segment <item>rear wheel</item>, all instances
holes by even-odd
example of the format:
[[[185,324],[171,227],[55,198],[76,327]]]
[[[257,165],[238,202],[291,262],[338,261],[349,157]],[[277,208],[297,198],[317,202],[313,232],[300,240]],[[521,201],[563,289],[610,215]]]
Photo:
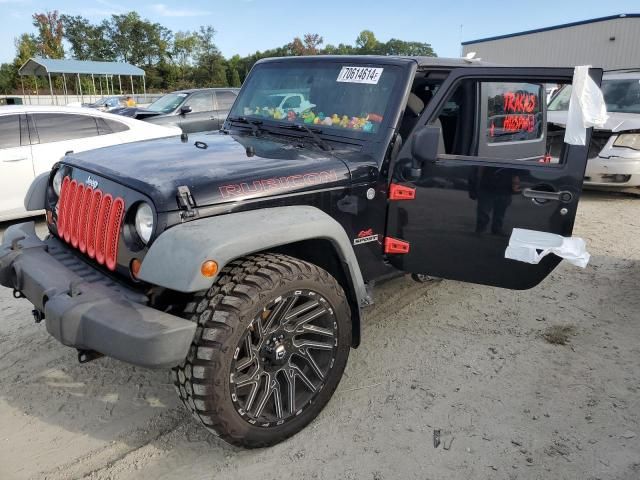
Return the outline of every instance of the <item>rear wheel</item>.
[[[246,447],[263,447],[277,443],[298,432],[316,417],[329,400],[341,379],[347,361],[351,343],[350,310],[342,288],[330,274],[315,265],[281,254],[258,254],[234,262],[224,268],[215,284],[205,293],[197,296],[184,313],[199,324],[190,352],[184,364],[174,370],[174,378],[177,391],[184,404],[204,425],[230,443]]]

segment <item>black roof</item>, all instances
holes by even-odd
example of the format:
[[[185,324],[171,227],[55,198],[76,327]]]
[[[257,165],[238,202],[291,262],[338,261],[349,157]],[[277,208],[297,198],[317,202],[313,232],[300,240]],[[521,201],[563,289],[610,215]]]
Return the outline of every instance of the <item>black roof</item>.
[[[465,41],[460,44],[466,45],[479,43],[525,35],[566,28],[582,25],[607,21],[610,20],[624,18],[639,18],[640,14],[620,14],[615,15],[568,23],[552,26],[509,34],[483,38],[474,40]]]
[[[486,66],[491,64],[474,59],[437,57],[423,56],[394,56],[372,55],[313,55],[307,56],[273,57],[260,60],[256,63],[263,63],[284,61],[305,62],[323,60],[344,62],[365,63],[407,64],[412,62],[417,64],[420,67],[454,67],[477,66]]]
[[[239,90],[239,87],[213,87],[209,88],[198,88],[186,89],[170,92],[171,93],[182,93],[189,94],[197,92],[210,91],[221,91],[221,90],[225,91],[232,90],[236,91]]]

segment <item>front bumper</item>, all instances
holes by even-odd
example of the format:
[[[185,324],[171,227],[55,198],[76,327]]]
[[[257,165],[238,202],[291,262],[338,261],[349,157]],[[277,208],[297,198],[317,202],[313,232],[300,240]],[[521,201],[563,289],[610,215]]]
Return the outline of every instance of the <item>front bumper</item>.
[[[607,158],[601,157],[597,157],[588,160],[585,174],[584,185],[588,187],[627,188],[640,186],[640,158],[633,159],[618,157],[611,157]]]
[[[9,227],[0,246],[0,284],[19,291],[39,310],[45,314],[47,331],[64,345],[86,350],[91,350],[132,364],[153,368],[173,367],[182,362],[186,357],[196,329],[195,323],[146,306],[146,297],[117,283],[79,258],[57,239],[52,237],[44,241],[36,236],[34,222],[28,222]]]

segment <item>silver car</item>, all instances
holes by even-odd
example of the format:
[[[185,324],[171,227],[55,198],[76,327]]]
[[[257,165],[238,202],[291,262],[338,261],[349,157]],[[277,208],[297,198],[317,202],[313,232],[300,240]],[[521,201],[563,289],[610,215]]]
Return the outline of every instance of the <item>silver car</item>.
[[[640,194],[640,70],[619,72],[606,72],[603,77],[601,88],[603,92],[609,118],[604,127],[600,129],[594,129],[589,149],[589,158],[586,169],[584,181],[585,187],[601,189],[615,189]],[[565,86],[551,100],[548,109],[548,122],[565,125],[571,92],[570,86]]]

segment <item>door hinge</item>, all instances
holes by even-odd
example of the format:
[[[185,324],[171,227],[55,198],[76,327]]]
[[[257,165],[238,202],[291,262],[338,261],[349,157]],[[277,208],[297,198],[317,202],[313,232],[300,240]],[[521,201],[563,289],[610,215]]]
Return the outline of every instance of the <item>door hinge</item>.
[[[416,189],[412,187],[391,183],[388,196],[389,200],[411,200],[415,199],[416,193]]]
[[[409,253],[410,249],[410,243],[408,242],[390,237],[385,237],[384,242],[384,252],[387,254],[405,254]]]
[[[179,186],[177,195],[176,199],[177,199],[178,208],[181,210],[180,215],[183,220],[197,216],[197,210],[195,207],[195,202],[189,189],[187,186]]]

